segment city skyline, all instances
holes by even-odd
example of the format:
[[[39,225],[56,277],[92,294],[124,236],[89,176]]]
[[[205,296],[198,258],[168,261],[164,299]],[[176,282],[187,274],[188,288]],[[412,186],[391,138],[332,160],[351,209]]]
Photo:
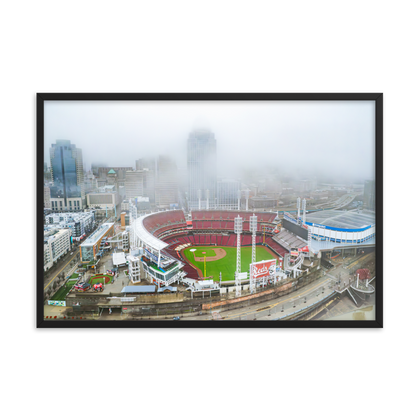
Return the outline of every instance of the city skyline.
[[[170,317],[178,322],[188,310],[188,321],[213,320],[283,320],[352,318],[351,308],[369,307],[364,319],[375,320],[376,182],[374,178],[376,102],[268,102],[250,102],[168,103],[85,103],[57,104],[46,113],[46,145],[50,140],[51,171],[44,170],[44,308],[48,314],[54,306],[61,306],[65,317],[90,312],[95,319],[136,319]],[[319,305],[335,309],[334,315],[318,311]],[[80,195],[79,204],[74,208],[75,195]],[[242,301],[249,301],[244,314]],[[339,299],[340,305],[328,306]],[[69,274],[63,273],[70,264]]]
[[[58,102],[50,101],[45,104],[45,151],[58,139],[68,139],[83,149],[85,171],[90,170],[93,162],[104,162],[111,166],[128,166],[135,167],[137,159],[168,155],[176,161],[178,170],[182,172],[187,170],[187,138],[197,128],[210,130],[216,136],[218,151],[218,176],[238,179],[244,171],[263,167],[275,167],[284,172],[303,177],[314,174],[325,176],[337,175],[355,179],[372,179],[374,175],[374,103],[369,101],[354,101],[271,103],[248,104],[241,102],[230,103],[218,102],[209,104],[172,102],[151,102],[146,104],[138,103]],[[358,165],[345,164],[351,160]],[[44,161],[49,162],[46,151]]]

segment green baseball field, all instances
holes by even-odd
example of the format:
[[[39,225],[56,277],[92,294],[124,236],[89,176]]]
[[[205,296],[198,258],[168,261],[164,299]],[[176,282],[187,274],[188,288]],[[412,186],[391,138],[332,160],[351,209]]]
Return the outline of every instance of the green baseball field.
[[[219,281],[219,273],[222,272],[222,281],[231,281],[235,279],[237,247],[211,246],[195,246],[183,249],[183,256],[195,267],[201,271],[203,277],[208,277],[212,276],[215,281]],[[248,272],[252,257],[252,247],[241,247],[241,272]],[[256,246],[256,261],[270,260],[278,257],[264,246]],[[206,254],[206,272],[204,275],[204,261],[198,261],[195,259],[202,259]],[[195,249],[195,252],[191,252],[191,249]],[[208,261],[212,259],[217,259],[213,261]]]

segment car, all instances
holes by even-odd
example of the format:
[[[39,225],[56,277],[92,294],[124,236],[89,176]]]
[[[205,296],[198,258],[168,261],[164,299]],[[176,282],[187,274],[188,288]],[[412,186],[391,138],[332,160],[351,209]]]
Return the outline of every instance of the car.
[[[89,290],[91,287],[92,286],[88,283],[78,283],[80,284],[76,284],[74,288],[77,291],[82,292]]]
[[[181,317],[177,316],[173,318],[174,321],[178,321],[181,319],[179,318]]]

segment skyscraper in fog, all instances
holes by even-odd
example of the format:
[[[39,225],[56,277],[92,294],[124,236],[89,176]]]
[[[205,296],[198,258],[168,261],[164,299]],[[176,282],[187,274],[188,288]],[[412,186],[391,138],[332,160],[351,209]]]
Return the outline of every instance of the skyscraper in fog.
[[[50,150],[51,170],[53,185],[50,189],[51,197],[51,206],[53,210],[81,210],[85,203],[84,179],[82,151],[68,140],[57,140],[56,144],[52,144]]]
[[[157,160],[156,171],[155,194],[155,198],[156,206],[164,208],[169,208],[172,204],[176,205],[178,202],[178,176],[176,164],[174,160],[167,156],[160,155]]]
[[[373,180],[366,180],[364,184],[364,207],[370,210],[375,210],[376,204],[375,195],[375,181]]]
[[[217,173],[216,150],[216,140],[212,131],[201,129],[203,130],[195,130],[189,135],[187,146],[187,157],[188,179],[189,188],[188,189],[188,197],[190,209],[199,209],[199,189],[201,192],[201,208],[205,210],[207,203],[207,193],[209,197],[209,208],[215,208],[217,188]]]

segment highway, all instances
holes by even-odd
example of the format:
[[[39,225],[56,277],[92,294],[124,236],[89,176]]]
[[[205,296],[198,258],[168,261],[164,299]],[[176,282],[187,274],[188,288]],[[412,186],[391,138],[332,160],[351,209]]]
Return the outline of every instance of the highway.
[[[341,261],[335,267],[328,271],[322,268],[324,274],[321,278],[306,286],[285,296],[272,300],[251,306],[223,312],[219,312],[222,320],[271,320],[284,317],[306,307],[314,304],[333,292],[337,281],[340,279],[342,287],[348,280],[349,276],[349,270],[356,264],[365,261],[368,256],[372,257],[372,253],[364,256],[357,256],[346,268]],[[182,320],[209,320],[214,317],[207,313],[201,316],[180,318]],[[217,306],[213,312],[218,312]]]
[[[268,320],[285,316],[314,303],[320,300],[325,296],[332,293],[335,282],[331,280],[328,276],[324,276],[308,285],[298,290],[287,295],[273,300],[250,306],[220,313],[223,320]],[[209,320],[213,318],[209,313],[199,316],[181,318],[181,320]],[[213,312],[219,312],[216,307]]]

